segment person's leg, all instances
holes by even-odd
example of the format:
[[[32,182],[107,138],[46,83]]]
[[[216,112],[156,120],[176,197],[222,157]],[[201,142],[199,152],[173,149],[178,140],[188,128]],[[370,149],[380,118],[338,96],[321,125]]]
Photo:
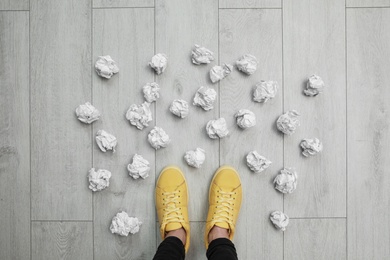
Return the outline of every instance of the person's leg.
[[[238,259],[235,247],[231,240],[233,239],[235,233],[237,220],[241,206],[242,196],[242,188],[240,179],[238,174],[234,168],[226,166],[218,168],[210,185],[209,196],[209,209],[206,223],[205,238],[205,243],[207,250],[206,256],[210,260],[236,260]]]
[[[165,259],[176,260],[183,260],[189,247],[190,229],[188,214],[188,191],[186,181],[184,176],[180,169],[176,167],[167,167],[162,170],[157,181],[155,193],[155,200],[157,213],[160,225],[160,233],[163,240],[159,246],[153,260],[161,260]]]
[[[161,242],[155,255],[153,259],[154,260],[165,260],[169,259],[176,260],[183,260],[185,257],[185,249],[184,245],[186,238],[186,233],[184,229],[180,228],[181,229],[171,231],[166,234],[165,239]]]

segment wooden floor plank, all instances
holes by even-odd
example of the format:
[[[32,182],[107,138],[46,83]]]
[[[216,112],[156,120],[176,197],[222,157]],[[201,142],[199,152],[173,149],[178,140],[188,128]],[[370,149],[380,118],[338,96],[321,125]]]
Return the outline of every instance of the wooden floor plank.
[[[156,220],[155,216],[154,199],[155,171],[154,173],[155,152],[147,142],[147,134],[154,125],[154,121],[150,123],[148,128],[141,131],[130,125],[125,116],[127,110],[133,103],[140,104],[144,101],[142,93],[142,86],[148,82],[153,82],[153,73],[146,63],[153,56],[154,42],[154,10],[149,8],[139,8],[135,9],[94,9],[93,14],[93,60],[102,55],[110,55],[118,63],[119,73],[108,80],[100,78],[97,74],[93,72],[93,103],[102,112],[102,119],[93,124],[94,135],[101,128],[117,137],[118,143],[117,152],[102,153],[95,143],[93,166],[111,171],[112,175],[109,188],[94,195],[95,258],[100,259],[151,259],[154,253]],[[126,237],[121,237],[111,234],[109,229],[110,221],[119,210],[124,210],[131,216],[137,216],[143,223],[140,233]],[[133,180],[128,174],[127,167],[135,153],[140,154],[150,162],[152,170],[149,178]]]
[[[92,222],[32,222],[32,259],[40,260],[43,259],[59,259],[63,260],[68,259],[70,260],[75,259],[82,259],[84,260],[93,259]]]
[[[154,7],[154,0],[93,0],[93,7],[96,8],[110,8],[139,7]]]
[[[309,260],[314,259],[318,260],[337,259],[347,259],[346,250],[346,219],[290,219],[290,223],[284,235],[284,259],[288,260],[292,259]],[[359,258],[349,258],[352,259],[361,259]]]
[[[268,220],[270,212],[277,209],[282,211],[283,205],[283,196],[274,190],[272,183],[274,176],[283,166],[283,137],[276,131],[274,122],[282,110],[282,35],[281,10],[273,10],[220,10],[220,57],[221,63],[234,63],[241,55],[249,53],[257,57],[259,64],[258,69],[252,76],[247,76],[235,69],[227,78],[220,82],[221,116],[225,118],[230,132],[229,136],[221,140],[221,150],[220,155],[221,165],[226,164],[234,166],[240,172],[243,188],[243,201],[235,242],[241,259],[282,259],[282,236],[274,231]],[[265,104],[256,103],[252,101],[252,94],[254,85],[261,80],[276,80],[279,84],[279,89],[276,97]],[[264,172],[257,174],[250,171],[246,164],[246,156],[251,150],[256,150],[274,163]],[[249,129],[242,130],[237,127],[234,115],[240,109],[249,109],[256,114],[257,125]],[[256,246],[249,242],[256,241]]]
[[[297,189],[294,193],[285,196],[285,211],[291,217],[346,217],[346,106],[345,41],[345,12],[344,3],[338,0],[324,1],[313,1],[307,0],[299,1],[285,0],[283,8],[283,23],[284,82],[285,86],[284,105],[285,111],[295,109],[301,114],[300,119],[301,125],[292,136],[285,136],[284,160],[285,167],[292,167],[297,170],[299,179]],[[323,144],[323,152],[314,157],[307,158],[302,155],[299,144],[303,138],[319,138]],[[307,78],[313,74],[317,74],[325,81],[325,87],[322,93],[315,97],[307,97],[303,93]]]
[[[219,7],[222,8],[281,8],[282,4],[282,0],[219,0]]]
[[[29,0],[0,0],[0,10],[29,10]]]
[[[390,0],[346,0],[346,6],[349,7],[390,7]]]
[[[157,0],[156,5],[156,52],[166,53],[168,57],[168,67],[162,75],[156,76],[156,80],[161,86],[161,96],[157,103],[156,118],[156,124],[164,129],[172,139],[171,144],[166,148],[157,151],[156,156],[157,175],[166,165],[175,164],[182,168],[188,181],[189,191],[189,208],[190,220],[199,221],[204,221],[207,213],[207,194],[210,181],[214,172],[219,167],[219,140],[212,140],[206,135],[205,128],[208,121],[218,117],[218,97],[213,110],[207,112],[198,107],[192,105],[194,94],[200,86],[208,86],[218,89],[210,83],[208,72],[213,65],[217,64],[218,58],[218,2],[214,0],[193,1],[189,0],[175,0],[163,1]],[[194,65],[191,61],[191,53],[195,43],[204,46],[215,53],[215,61],[207,65]],[[196,149],[198,146],[206,151],[206,160],[201,169],[196,169],[187,165],[183,158],[186,151]],[[174,99],[183,99],[189,103],[189,116],[181,120],[169,112],[169,106]]]
[[[30,255],[30,146],[29,133],[30,129],[29,110],[29,17],[28,12],[0,12],[0,56],[2,60],[0,64],[0,135],[0,218],[0,259],[29,259]]]
[[[74,112],[77,106],[91,100],[91,5],[89,0],[74,0],[70,1],[52,0],[31,0],[31,46],[31,121],[32,185],[32,220],[92,220],[92,197],[88,188],[86,175],[91,165],[91,127],[78,121]]]
[[[390,234],[386,231],[390,229],[390,178],[388,170],[390,166],[390,137],[389,130],[390,120],[389,115],[390,105],[388,101],[390,97],[389,85],[390,55],[389,43],[390,39],[390,9],[356,9],[347,11],[347,68],[348,106],[347,110],[348,122],[348,251],[350,259],[388,259],[390,255]]]

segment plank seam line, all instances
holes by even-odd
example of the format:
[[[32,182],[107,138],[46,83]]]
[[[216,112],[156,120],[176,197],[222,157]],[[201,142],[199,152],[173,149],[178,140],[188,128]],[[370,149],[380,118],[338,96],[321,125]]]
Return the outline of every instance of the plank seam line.
[[[284,111],[284,66],[284,9],[282,8],[281,13],[281,23],[282,41],[282,94],[283,92],[282,99],[282,114]],[[282,152],[283,162],[283,167],[285,163],[285,158],[284,153],[285,153],[284,149],[285,143],[285,138],[283,134],[282,146],[283,150]],[[283,231],[283,239],[282,243],[283,251],[283,260],[285,259],[285,235]],[[282,197],[283,209],[283,213],[285,209],[284,193]],[[282,1],[282,6],[283,8],[283,3]]]
[[[31,222],[82,222],[91,223],[94,221],[92,220],[31,220]]]
[[[29,95],[29,153],[30,151],[29,157],[30,163],[29,161],[30,167],[30,197],[30,250],[29,254],[30,256],[30,260],[32,260],[32,182],[31,184],[32,176],[31,178],[32,172],[32,156],[31,149],[32,151],[31,139],[32,141],[31,134],[31,36],[31,13],[29,10],[28,14],[29,28],[28,34],[29,42]],[[31,11],[31,0],[29,0],[29,8]]]
[[[29,10],[26,10],[22,9],[24,10],[18,9],[19,10],[14,9],[16,10],[10,9],[6,9],[8,10],[0,10],[0,12],[29,12]]]
[[[154,7],[146,6],[143,7],[139,6],[140,7],[136,6],[138,7],[94,7],[91,9],[141,9],[146,8],[151,9],[153,8],[154,10]]]
[[[273,10],[272,9],[280,10],[283,8],[281,7],[262,7],[246,8],[229,8],[219,7],[219,9],[235,10],[244,10],[248,9],[249,10],[254,10],[269,9]]]
[[[301,219],[303,220],[308,219],[306,220],[315,219],[347,219],[347,217],[290,217],[290,219]]]
[[[93,62],[93,14],[93,2],[91,2],[91,9],[90,7],[91,17],[90,16],[91,22],[90,21],[91,30],[91,36],[90,34],[91,39],[91,43],[90,50],[91,50],[90,57],[91,61],[90,65],[91,73],[91,79],[90,77],[91,83],[91,100],[92,104],[94,104],[93,97],[93,75],[94,71],[91,67],[91,66]],[[93,192],[92,195],[92,201],[91,199],[92,207],[92,256],[94,260],[95,258],[95,240],[94,242],[95,234],[95,229],[94,231],[95,226],[94,222],[95,216],[94,202],[95,198],[95,194]],[[94,162],[94,127],[92,123],[91,125],[91,165],[93,168]]]
[[[345,172],[346,183],[345,185],[346,213],[345,211],[346,217],[345,229],[346,235],[346,242],[345,246],[346,250],[346,259],[349,259],[348,252],[348,111],[348,85],[347,80],[348,76],[347,65],[347,9],[347,0],[345,0],[345,4],[344,17],[345,15],[344,23],[345,43],[345,96],[346,100],[345,109],[345,113],[346,118],[345,125],[345,147],[346,150],[345,159],[346,174]]]
[[[346,9],[386,9],[390,8],[390,6],[369,6],[365,7],[361,6],[357,6],[355,7],[346,7]]]

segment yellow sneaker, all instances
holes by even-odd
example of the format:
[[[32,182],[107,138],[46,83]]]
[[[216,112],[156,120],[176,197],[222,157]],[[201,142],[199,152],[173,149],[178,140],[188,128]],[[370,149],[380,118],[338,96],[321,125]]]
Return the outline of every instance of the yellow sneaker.
[[[215,226],[228,229],[229,235],[229,239],[232,240],[234,236],[236,224],[241,205],[242,197],[242,188],[240,179],[238,174],[234,168],[227,166],[221,166],[216,172],[211,182],[209,192],[209,206],[205,232],[205,245],[207,250],[209,245],[208,240],[208,236],[211,229]]]
[[[185,250],[187,253],[190,243],[190,227],[188,215],[188,191],[185,178],[182,172],[179,168],[172,166],[168,166],[162,170],[156,184],[155,195],[155,201],[160,227],[160,233],[163,240],[167,232],[181,228],[183,228],[186,232],[186,239]]]

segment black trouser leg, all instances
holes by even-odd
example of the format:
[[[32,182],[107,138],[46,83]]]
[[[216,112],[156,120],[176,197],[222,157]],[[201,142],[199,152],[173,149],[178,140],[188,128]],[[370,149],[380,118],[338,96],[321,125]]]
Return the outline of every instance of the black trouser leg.
[[[209,245],[206,255],[209,260],[238,260],[236,250],[234,245],[229,239],[225,238],[220,238],[213,240]]]
[[[183,244],[179,238],[175,237],[168,237],[162,241],[158,248],[153,260],[184,260],[185,256],[185,249]]]

